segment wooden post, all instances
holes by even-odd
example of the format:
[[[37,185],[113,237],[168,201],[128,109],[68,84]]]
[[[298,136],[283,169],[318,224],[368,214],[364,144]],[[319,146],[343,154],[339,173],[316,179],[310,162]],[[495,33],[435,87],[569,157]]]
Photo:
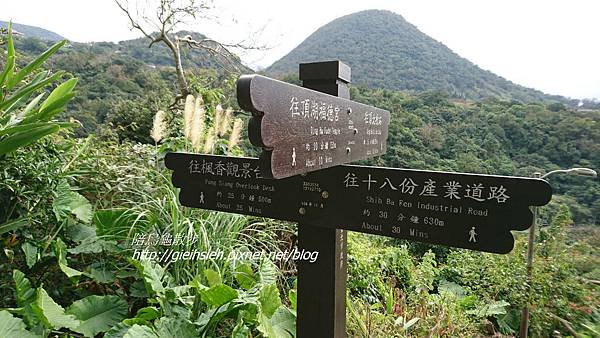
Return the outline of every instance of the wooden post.
[[[319,251],[319,257],[313,264],[308,261],[298,261],[297,333],[297,338],[331,337],[338,338],[346,337],[346,310],[345,306],[346,296],[347,264],[347,238],[346,231],[337,229],[322,228],[301,223],[298,226],[298,246],[300,250]],[[303,87],[349,99],[350,67],[339,61],[321,62],[300,64],[299,77],[303,83]]]

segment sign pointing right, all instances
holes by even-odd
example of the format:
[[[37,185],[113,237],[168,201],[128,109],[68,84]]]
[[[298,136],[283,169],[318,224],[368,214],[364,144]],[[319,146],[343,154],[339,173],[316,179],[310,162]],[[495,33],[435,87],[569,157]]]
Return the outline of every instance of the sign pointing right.
[[[346,165],[338,166],[310,173],[277,180],[263,178],[259,171],[259,159],[177,153],[168,153],[165,159],[167,167],[173,170],[173,184],[182,189],[180,195],[181,204],[186,206],[280,219],[318,226],[343,229],[423,242],[497,253],[509,253],[515,243],[511,231],[528,229],[532,222],[532,214],[528,207],[545,205],[551,200],[552,192],[550,185],[544,180],[527,178]]]

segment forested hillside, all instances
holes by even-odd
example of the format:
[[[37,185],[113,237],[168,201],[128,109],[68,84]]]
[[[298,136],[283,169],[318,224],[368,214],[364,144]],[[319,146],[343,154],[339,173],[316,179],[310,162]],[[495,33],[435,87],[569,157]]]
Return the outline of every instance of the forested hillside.
[[[65,38],[56,33],[39,27],[21,24],[13,23],[13,28],[17,33],[21,34],[26,37],[30,37],[50,41],[59,41]],[[9,23],[5,21],[0,21],[0,28],[7,28]]]
[[[505,175],[531,176],[536,172],[544,173],[555,169],[577,167],[600,168],[600,111],[574,111],[559,104],[521,103],[491,99],[475,103],[451,100],[442,92],[426,92],[416,95],[386,90],[376,90],[355,87],[352,91],[353,99],[387,109],[392,112],[387,153],[374,163],[396,167],[426,169]],[[577,225],[598,224],[600,212],[600,180],[564,175],[551,177],[551,183],[555,191],[555,200],[569,204]]]
[[[408,90],[417,92],[427,90],[441,90],[456,98],[471,99],[480,99],[492,97],[507,100],[518,100],[523,102],[544,101],[555,101],[568,102],[564,97],[546,95],[537,90],[520,86],[481,68],[456,54],[444,45],[421,32],[401,16],[390,11],[376,10],[368,10],[338,18],[317,30],[291,52],[266,69],[267,74],[278,76],[297,73],[298,63],[336,59],[343,61],[352,67],[352,81],[356,84],[373,88],[385,88],[395,90]]]
[[[107,123],[114,122],[129,130],[141,127],[139,135],[144,135],[137,140],[149,142],[148,132],[152,117],[160,102],[170,100],[168,93],[175,87],[175,77],[170,52],[162,45],[154,45],[151,49],[147,40],[141,39],[121,41],[117,44],[108,42],[84,43],[71,43],[55,55],[49,62],[50,67],[64,70],[79,78],[78,95],[67,107],[64,118],[73,117],[82,123],[82,127],[76,130],[77,135],[84,136],[94,132]],[[252,71],[235,58],[226,60],[212,55],[205,51],[192,49],[183,49],[183,64],[191,74],[195,74],[194,78],[206,85],[213,82],[222,84],[233,75],[241,72],[248,73]],[[15,43],[21,54],[20,61],[23,65],[32,60],[35,55],[42,52],[51,46],[52,42],[24,36],[16,36]],[[136,109],[138,114],[127,114],[126,110]],[[180,36],[194,33],[180,32]],[[0,62],[3,62],[4,55],[0,55]],[[146,107],[139,107],[143,101]]]

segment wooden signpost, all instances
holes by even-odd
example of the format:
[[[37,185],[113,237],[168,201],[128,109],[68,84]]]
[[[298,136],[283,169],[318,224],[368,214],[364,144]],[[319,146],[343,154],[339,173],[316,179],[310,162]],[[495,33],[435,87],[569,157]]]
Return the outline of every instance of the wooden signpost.
[[[165,165],[173,171],[172,182],[180,190],[180,202],[184,206],[258,216],[298,222],[298,248],[320,252],[317,262],[299,261],[298,268],[297,337],[345,337],[345,303],[347,270],[345,230],[361,232],[493,253],[509,253],[515,243],[511,231],[529,229],[533,217],[529,207],[545,205],[551,200],[552,192],[550,185],[541,179],[348,165],[344,163],[381,155],[385,152],[390,116],[388,111],[349,101],[350,68],[339,61],[300,64],[300,77],[303,88],[258,75],[242,76],[238,82],[238,101],[241,107],[253,113],[248,131],[251,142],[264,149],[259,159],[182,153],[168,153],[165,158]]]
[[[495,253],[509,253],[513,246],[512,230],[526,230],[530,225],[533,218],[528,206],[541,206],[549,202],[552,194],[549,184],[542,179],[484,175],[345,165],[279,180],[262,178],[258,159],[181,153],[169,153],[165,160],[168,167],[174,171],[172,179],[175,186],[181,188],[180,201],[185,206],[279,219],[322,227],[347,230]]]
[[[248,130],[249,137],[252,144],[265,149],[261,157],[261,167],[267,178],[269,173],[275,178],[283,178],[385,154],[390,113],[384,110],[305,88],[300,87],[258,75],[246,75],[241,77],[237,84],[238,100],[241,108],[253,113]]]

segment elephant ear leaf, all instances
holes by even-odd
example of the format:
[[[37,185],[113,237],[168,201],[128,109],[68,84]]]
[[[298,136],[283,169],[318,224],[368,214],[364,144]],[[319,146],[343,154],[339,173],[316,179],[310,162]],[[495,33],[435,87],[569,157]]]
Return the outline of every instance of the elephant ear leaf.
[[[73,315],[66,314],[64,309],[52,299],[42,287],[37,288],[37,295],[35,304],[32,304],[33,310],[42,323],[46,328],[55,329],[65,328],[74,329],[80,325],[80,321]]]
[[[117,296],[103,296],[93,295],[74,302],[66,311],[67,314],[75,316],[82,324],[72,330],[82,334],[87,337],[93,337],[100,333],[107,331],[127,317],[128,311],[128,305],[126,301]]]
[[[13,317],[11,313],[7,311],[3,310],[0,313],[0,332],[3,338],[40,338],[36,335],[27,330],[25,325],[21,319]]]

